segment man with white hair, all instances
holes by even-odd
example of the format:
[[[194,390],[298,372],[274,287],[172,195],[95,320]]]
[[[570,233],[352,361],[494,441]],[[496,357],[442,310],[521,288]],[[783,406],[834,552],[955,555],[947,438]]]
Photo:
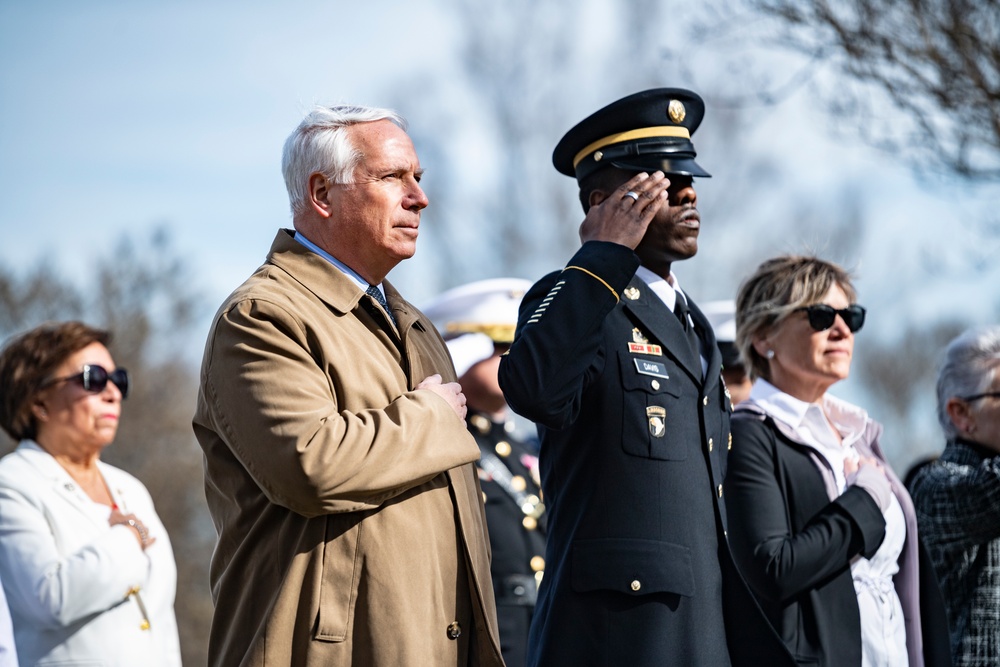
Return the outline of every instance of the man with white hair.
[[[206,496],[219,536],[210,573],[216,610],[209,644],[209,665],[501,665],[481,492],[474,465],[481,452],[465,426],[466,403],[444,344],[432,323],[383,279],[394,266],[414,254],[421,212],[429,203],[420,185],[422,170],[401,116],[383,109],[345,106],[314,109],[285,142],[283,168],[295,229],[279,231],[264,264],[225,301],[214,319],[205,349],[194,429],[205,456]]]

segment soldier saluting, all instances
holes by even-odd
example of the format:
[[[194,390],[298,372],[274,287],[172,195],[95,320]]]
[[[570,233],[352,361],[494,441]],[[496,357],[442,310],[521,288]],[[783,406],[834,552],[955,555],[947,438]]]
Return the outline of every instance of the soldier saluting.
[[[720,377],[721,357],[708,321],[681,288],[671,266],[696,254],[701,223],[692,178],[709,176],[696,162],[691,136],[702,120],[705,106],[699,96],[688,90],[663,88],[632,94],[599,110],[569,130],[556,147],[552,158],[558,171],[577,179],[586,216],[579,230],[583,245],[562,270],[542,278],[524,295],[515,340],[500,366],[500,382],[511,408],[539,425],[541,478],[548,515],[547,565],[529,638],[528,665],[690,665],[793,664],[734,569],[726,538],[726,517],[722,487],[729,441],[730,400]],[[723,597],[723,587],[734,587],[741,595]]]

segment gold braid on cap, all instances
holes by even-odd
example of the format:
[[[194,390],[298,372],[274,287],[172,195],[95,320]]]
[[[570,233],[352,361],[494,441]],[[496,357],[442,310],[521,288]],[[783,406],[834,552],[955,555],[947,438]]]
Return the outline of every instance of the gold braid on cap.
[[[446,327],[446,332],[452,334],[480,333],[487,335],[490,339],[496,343],[512,343],[514,338],[515,329],[515,325],[510,324],[467,322],[449,322]]]
[[[654,126],[613,134],[593,142],[577,153],[573,161],[574,169],[589,154],[603,147],[635,139],[663,137],[670,137],[690,139],[690,131],[684,126]]]

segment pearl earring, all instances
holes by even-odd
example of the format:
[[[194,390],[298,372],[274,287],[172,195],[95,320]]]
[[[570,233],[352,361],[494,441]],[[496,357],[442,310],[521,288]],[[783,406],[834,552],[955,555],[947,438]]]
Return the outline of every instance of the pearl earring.
[[[765,354],[766,359],[772,359],[775,357],[775,353],[773,349],[768,349]]]

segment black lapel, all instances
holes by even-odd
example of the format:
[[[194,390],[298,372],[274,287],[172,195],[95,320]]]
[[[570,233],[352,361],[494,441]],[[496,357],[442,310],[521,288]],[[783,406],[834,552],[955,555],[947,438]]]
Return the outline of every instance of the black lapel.
[[[642,279],[633,277],[628,288],[623,292],[622,300],[626,311],[641,322],[643,326],[664,348],[664,352],[673,358],[695,381],[698,385],[702,384],[701,362],[694,354],[690,347],[685,333],[676,317]],[[704,321],[704,317],[699,310],[698,315]]]

